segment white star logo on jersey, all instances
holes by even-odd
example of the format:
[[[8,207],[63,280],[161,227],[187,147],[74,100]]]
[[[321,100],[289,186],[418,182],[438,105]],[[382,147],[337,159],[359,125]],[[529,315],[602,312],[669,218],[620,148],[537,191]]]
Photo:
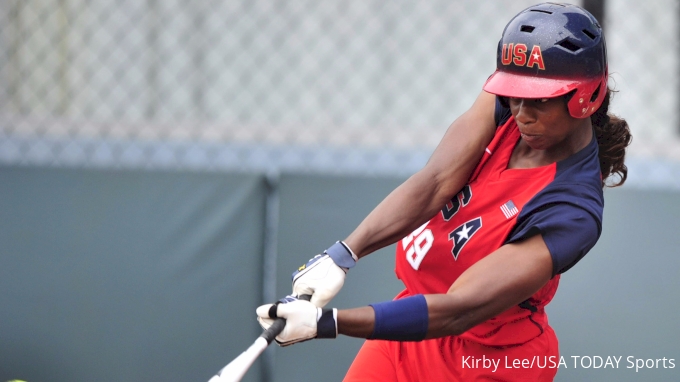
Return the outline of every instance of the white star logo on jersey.
[[[468,234],[469,232],[472,228],[472,226],[468,227],[467,224],[468,223],[465,223],[460,231],[455,233],[459,236],[458,242],[459,241],[461,241],[463,239],[468,240],[469,238]]]
[[[453,245],[452,252],[454,258],[456,261],[460,252],[465,245],[482,226],[482,220],[481,216],[464,223],[451,232],[448,236],[449,240],[453,241]]]

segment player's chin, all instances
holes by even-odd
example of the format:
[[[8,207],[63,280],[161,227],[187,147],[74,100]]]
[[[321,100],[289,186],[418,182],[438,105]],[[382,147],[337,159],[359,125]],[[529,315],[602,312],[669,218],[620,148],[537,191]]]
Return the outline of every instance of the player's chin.
[[[535,150],[543,150],[547,149],[549,145],[547,141],[543,135],[521,134],[521,139],[530,147]]]

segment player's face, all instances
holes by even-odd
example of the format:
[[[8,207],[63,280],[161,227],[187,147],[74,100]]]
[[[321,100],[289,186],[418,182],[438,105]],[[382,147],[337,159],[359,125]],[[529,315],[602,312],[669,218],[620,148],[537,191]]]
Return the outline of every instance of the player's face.
[[[533,150],[546,150],[558,147],[563,144],[568,145],[576,132],[584,121],[571,116],[568,111],[566,98],[562,97],[533,99],[525,98],[509,98],[510,110],[516,121],[522,138]]]

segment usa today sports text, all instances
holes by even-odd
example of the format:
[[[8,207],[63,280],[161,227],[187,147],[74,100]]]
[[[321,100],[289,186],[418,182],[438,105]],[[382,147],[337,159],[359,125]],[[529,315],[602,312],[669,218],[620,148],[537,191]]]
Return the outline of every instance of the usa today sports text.
[[[607,369],[619,369],[619,368],[634,369],[636,373],[644,369],[674,369],[676,366],[674,358],[639,358],[635,356],[541,356],[536,356],[525,358],[514,358],[506,356],[500,358],[486,357],[484,354],[482,357],[468,356],[462,356],[462,368],[480,368],[489,369],[495,372],[500,368],[513,369],[548,368],[558,368]]]

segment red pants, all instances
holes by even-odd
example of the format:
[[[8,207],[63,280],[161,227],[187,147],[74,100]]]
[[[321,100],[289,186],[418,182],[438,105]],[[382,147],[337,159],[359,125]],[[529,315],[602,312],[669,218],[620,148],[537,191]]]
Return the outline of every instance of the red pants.
[[[505,347],[490,347],[454,336],[416,342],[401,342],[377,340],[367,340],[361,348],[344,379],[345,382],[392,381],[406,382],[425,381],[539,381],[553,381],[559,362],[559,354],[557,338],[550,327],[546,326],[543,334],[519,346]]]

